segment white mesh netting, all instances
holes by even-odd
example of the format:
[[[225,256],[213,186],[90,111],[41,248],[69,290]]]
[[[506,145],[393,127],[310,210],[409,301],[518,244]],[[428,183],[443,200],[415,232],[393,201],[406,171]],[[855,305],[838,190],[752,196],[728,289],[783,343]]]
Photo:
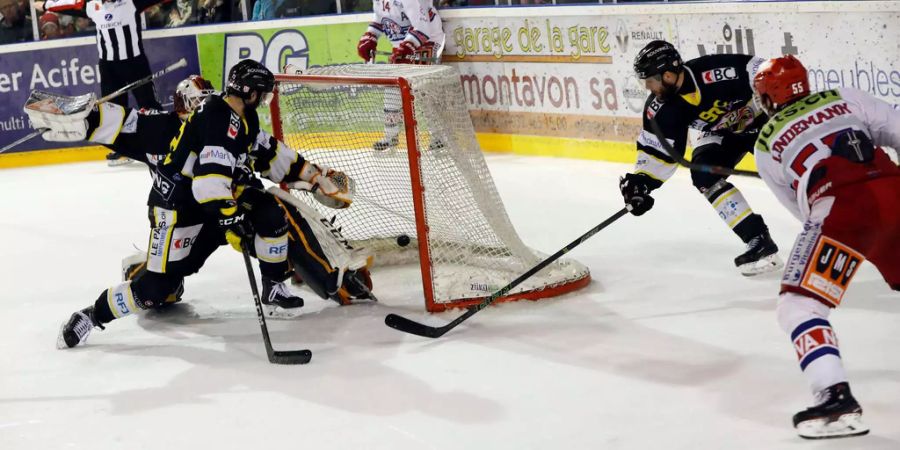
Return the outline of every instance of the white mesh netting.
[[[340,226],[344,235],[355,244],[374,249],[376,265],[419,262],[417,219],[410,170],[410,146],[406,138],[403,108],[413,107],[419,170],[424,198],[423,219],[428,229],[427,238],[431,279],[434,296],[432,310],[487,296],[537,264],[543,256],[524,245],[509,220],[477,142],[455,68],[444,66],[384,65],[355,65],[311,68],[304,77],[279,77],[278,109],[283,141],[313,162],[344,171],[356,181],[357,190],[354,204],[346,210],[327,209],[304,194],[297,195]],[[562,259],[521,284],[510,296],[532,293],[532,297],[554,296],[587,283],[589,270],[573,259]],[[398,85],[382,86],[351,79],[314,80],[305,76],[404,78],[411,85],[412,101],[402,98]],[[402,235],[412,240],[406,247],[397,243]]]

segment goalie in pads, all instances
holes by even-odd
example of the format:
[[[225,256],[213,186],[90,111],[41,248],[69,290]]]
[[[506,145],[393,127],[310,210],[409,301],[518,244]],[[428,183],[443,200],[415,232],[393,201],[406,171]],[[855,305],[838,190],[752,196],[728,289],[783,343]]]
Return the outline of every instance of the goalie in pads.
[[[321,198],[327,198],[332,206],[349,207],[353,194],[349,177],[338,172],[320,168],[258,129],[255,108],[272,88],[271,74],[256,62],[236,65],[229,78],[229,90],[225,96],[214,95],[191,116],[173,142],[172,149],[157,166],[155,158],[146,158],[154,173],[154,185],[150,197],[151,238],[144,267],[133,272],[132,278],[103,292],[94,304],[74,313],[61,330],[59,344],[60,348],[72,347],[85,341],[91,329],[137,311],[165,306],[180,288],[184,277],[197,272],[210,254],[226,242],[237,248],[247,246],[259,260],[263,279],[263,303],[287,309],[299,308],[304,302],[289,292],[282,282],[289,274],[289,260],[307,279],[318,295],[335,299],[342,303],[369,296],[371,283],[366,267],[372,261],[365,250],[347,249],[342,253],[334,250],[335,245],[321,244],[317,240],[326,233],[314,231],[322,217],[305,217],[292,205],[263,192],[255,171],[275,182],[303,181]],[[180,122],[175,114],[160,113],[151,115],[130,111],[127,115],[121,107],[103,104],[104,114],[93,109],[85,116],[72,117],[69,125],[61,127],[61,117],[48,117],[49,112],[34,111],[28,115],[41,126],[64,132],[46,137],[70,140],[107,136],[109,145],[131,140],[137,147],[141,133],[151,129],[147,124],[164,122],[163,118]],[[309,243],[304,247],[297,247],[296,242]],[[147,122],[148,117],[161,120]],[[224,164],[234,160],[231,168]],[[215,130],[222,129],[221,138]]]

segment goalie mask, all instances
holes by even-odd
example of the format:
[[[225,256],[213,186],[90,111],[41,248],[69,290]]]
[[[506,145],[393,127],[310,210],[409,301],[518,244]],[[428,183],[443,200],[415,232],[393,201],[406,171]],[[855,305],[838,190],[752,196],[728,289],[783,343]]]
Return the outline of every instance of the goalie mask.
[[[209,81],[198,75],[192,75],[183,80],[177,85],[174,96],[174,108],[179,117],[183,120],[198,107],[202,104],[206,97],[214,92],[213,87]]]

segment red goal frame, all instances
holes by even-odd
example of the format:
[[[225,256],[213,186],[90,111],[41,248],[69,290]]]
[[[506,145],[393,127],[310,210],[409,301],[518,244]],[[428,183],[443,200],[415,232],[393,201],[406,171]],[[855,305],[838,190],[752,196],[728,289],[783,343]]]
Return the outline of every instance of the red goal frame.
[[[429,229],[426,218],[426,206],[420,166],[421,155],[416,137],[416,125],[414,104],[415,100],[409,81],[402,77],[372,77],[275,74],[276,84],[270,107],[274,136],[283,142],[284,138],[278,85],[283,82],[300,83],[347,84],[397,87],[400,92],[407,147],[408,163],[415,216],[420,268],[426,310],[430,312],[439,312],[454,308],[470,307],[481,303],[487,296],[462,299],[453,299],[442,302],[435,302],[432,278],[432,263],[430,255]],[[524,299],[533,300],[558,296],[587,286],[592,279],[589,273],[582,278],[556,284],[540,289],[510,294],[497,299],[495,303],[512,301]]]

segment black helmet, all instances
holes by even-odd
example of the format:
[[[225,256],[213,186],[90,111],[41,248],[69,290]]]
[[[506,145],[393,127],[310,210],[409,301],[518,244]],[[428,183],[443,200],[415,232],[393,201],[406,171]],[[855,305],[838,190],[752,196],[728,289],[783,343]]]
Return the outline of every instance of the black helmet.
[[[273,73],[260,63],[251,59],[244,59],[232,67],[229,73],[226,89],[226,94],[236,96],[245,99],[249,98],[253,91],[261,93],[273,92],[275,81]]]
[[[636,56],[634,62],[634,71],[640,79],[645,79],[655,75],[659,75],[667,71],[678,73],[682,70],[683,62],[678,52],[673,45],[665,41],[659,40],[655,40],[648,43]]]

